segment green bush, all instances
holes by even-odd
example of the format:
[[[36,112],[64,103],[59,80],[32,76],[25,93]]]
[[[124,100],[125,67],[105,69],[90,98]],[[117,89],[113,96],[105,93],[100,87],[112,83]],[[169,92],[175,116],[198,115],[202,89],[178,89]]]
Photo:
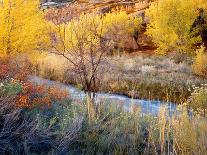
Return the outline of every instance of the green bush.
[[[1,91],[0,92],[2,92],[4,94],[9,95],[7,96],[15,95],[21,92],[22,90],[22,86],[20,82],[18,81],[13,81],[15,80],[8,82],[6,82],[2,83],[2,86],[0,88]]]

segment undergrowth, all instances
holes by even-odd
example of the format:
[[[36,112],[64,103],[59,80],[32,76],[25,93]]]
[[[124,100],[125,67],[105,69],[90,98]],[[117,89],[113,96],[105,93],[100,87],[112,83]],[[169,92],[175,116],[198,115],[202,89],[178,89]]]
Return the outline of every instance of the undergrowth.
[[[195,114],[189,115],[185,107],[181,106],[173,116],[169,116],[166,107],[161,108],[159,115],[142,115],[137,105],[131,105],[128,110],[124,110],[122,104],[116,104],[104,102],[100,102],[95,105],[88,99],[82,102],[74,101],[67,97],[62,100],[52,100],[51,105],[41,108],[37,106],[32,108],[15,106],[17,101],[15,99],[17,94],[7,95],[5,92],[0,99],[0,154],[10,155],[23,154],[55,154],[59,155],[68,154],[139,154],[198,154],[202,155],[206,153],[207,139],[207,129],[206,131],[207,122],[206,118],[200,116]]]

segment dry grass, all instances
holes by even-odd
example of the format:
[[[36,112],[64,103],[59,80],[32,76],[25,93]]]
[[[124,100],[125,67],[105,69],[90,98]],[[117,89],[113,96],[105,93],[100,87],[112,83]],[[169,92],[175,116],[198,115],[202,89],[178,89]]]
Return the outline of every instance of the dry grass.
[[[47,56],[43,58],[38,60],[37,64],[38,66],[38,70],[36,70],[40,76],[47,77],[48,75],[48,78],[52,78],[52,76],[57,76],[55,77],[59,79],[57,80],[64,80],[60,78],[63,77],[64,74],[66,70],[68,65],[67,64],[67,60],[66,60],[60,56],[51,55],[47,55]]]
[[[159,115],[144,115],[140,113],[139,107],[131,103],[128,110],[125,109],[123,104],[117,104],[101,101],[95,104],[88,98],[84,101],[80,102],[65,98],[65,100],[57,100],[53,101],[50,107],[42,108],[35,107],[28,109],[16,107],[15,93],[8,97],[8,93],[2,93],[0,99],[0,154],[9,154],[13,155],[18,154],[53,154],[57,155],[66,154],[137,154],[176,154],[180,155],[185,154],[196,154],[201,155],[205,154],[207,147],[207,118],[201,116],[196,114],[189,114],[185,106],[180,106],[174,116],[168,115],[168,111],[165,107],[161,108]]]
[[[135,56],[125,55],[121,57],[115,56],[107,57],[104,63],[100,67],[100,72],[98,76],[98,85],[99,91],[109,92],[127,95],[127,96],[131,96],[131,92],[135,92],[133,98],[149,98],[149,93],[151,99],[157,99],[168,100],[180,103],[185,102],[190,93],[188,90],[192,85],[199,85],[207,82],[207,79],[200,77],[196,76],[192,73],[191,66],[184,62],[180,63],[176,63],[171,59],[167,57],[151,56]],[[83,88],[80,84],[79,77],[72,69],[70,64],[63,58],[51,55],[41,60],[36,74],[42,76],[42,77],[60,81],[65,83],[74,84],[81,88]]]
[[[1,98],[0,103],[0,117],[1,121],[0,132],[0,153],[3,154],[52,154],[58,155],[70,153],[71,154],[150,154],[154,155],[159,154],[175,154],[179,155],[186,154],[194,154],[203,155],[206,153],[207,145],[207,119],[198,115],[189,117],[185,107],[181,107],[177,115],[171,117],[169,116],[165,107],[162,108],[158,116],[151,116],[141,115],[138,108],[131,105],[130,111],[125,111],[122,106],[111,103],[99,103],[97,108],[93,110],[92,106],[87,108],[89,100],[80,104],[75,103],[71,103],[71,101],[66,101],[60,104],[54,103],[51,109],[35,109],[31,110],[19,109],[14,109],[12,105],[14,99],[10,98]]]

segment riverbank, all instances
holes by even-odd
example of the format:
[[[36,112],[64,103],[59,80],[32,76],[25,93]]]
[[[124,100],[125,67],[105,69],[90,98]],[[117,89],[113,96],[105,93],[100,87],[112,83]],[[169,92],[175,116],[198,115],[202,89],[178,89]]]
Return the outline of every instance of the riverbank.
[[[171,116],[176,110],[176,104],[172,103],[166,103],[162,101],[156,100],[144,100],[129,98],[128,97],[115,94],[103,93],[96,93],[96,98],[97,102],[112,103],[120,105],[121,104],[127,111],[130,110],[130,107],[137,106],[140,110],[141,113],[149,115],[158,115],[160,111],[161,107],[165,107],[168,111]],[[63,90],[67,92],[74,101],[83,102],[86,98],[86,94],[82,91],[70,85],[65,85],[65,84],[49,80],[34,76],[29,76],[29,81],[30,81],[35,84],[42,85],[46,87],[52,86]]]
[[[164,57],[152,55],[141,54],[135,55],[135,53],[127,54],[120,57],[118,56],[112,56],[108,57],[100,67],[101,71],[98,76],[98,80],[97,91],[101,92],[112,93],[116,94],[123,95],[137,99],[161,100],[169,102],[180,103],[184,103],[190,95],[190,91],[189,91],[192,87],[192,85],[200,86],[202,84],[207,83],[207,79],[194,75],[192,71],[191,67],[187,61],[181,62],[177,62],[171,57]],[[62,82],[62,83],[71,84],[80,89],[84,87],[80,84],[78,75],[72,71],[72,69],[69,63],[61,57],[50,55],[44,59],[40,62],[36,71],[36,75],[49,79]]]

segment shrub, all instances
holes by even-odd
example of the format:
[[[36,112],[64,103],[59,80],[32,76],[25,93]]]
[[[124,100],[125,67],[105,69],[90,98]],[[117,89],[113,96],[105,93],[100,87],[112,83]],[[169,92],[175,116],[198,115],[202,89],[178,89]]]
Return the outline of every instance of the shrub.
[[[18,94],[19,93],[22,91],[22,87],[21,83],[18,82],[20,81],[17,81],[13,79],[12,78],[11,82],[2,83],[2,88],[1,86],[2,93],[9,95],[9,96]]]
[[[22,81],[26,80],[28,75],[31,74],[33,67],[33,66],[30,60],[22,55],[20,59],[20,57],[16,58],[12,57],[8,57],[0,58],[0,66],[1,70],[0,71],[0,81],[2,81],[6,79],[12,79],[12,78],[16,80],[20,80]]]
[[[189,99],[188,103],[193,110],[197,113],[204,114],[202,115],[206,116],[207,108],[207,84],[203,85],[201,86],[203,87],[193,87],[193,91],[190,97],[189,98]]]
[[[70,145],[71,147],[71,143],[75,142],[79,134],[82,122],[82,119],[78,117],[71,117],[71,121],[65,129],[65,131],[57,132],[59,128],[55,125],[58,123],[54,123],[53,118],[57,116],[51,111],[59,108],[56,106],[52,109],[38,109],[36,113],[33,108],[32,111],[19,108],[15,108],[15,99],[7,97],[5,98],[0,98],[0,147],[0,154],[4,155],[9,154],[9,155],[26,154],[31,154],[35,155],[40,154],[45,154],[45,155],[53,153],[57,155],[66,154],[70,151],[68,149]],[[55,111],[60,113],[63,117],[65,113],[62,114],[60,109]],[[57,119],[61,124],[62,118]],[[65,105],[62,109],[67,107]]]
[[[201,46],[201,48],[197,50],[196,55],[194,59],[194,63],[192,67],[195,74],[202,76],[207,76],[207,54],[205,52],[205,47],[203,46]]]
[[[15,105],[16,107],[25,108],[33,108],[37,107],[41,108],[50,107],[52,102],[58,101],[59,102],[63,101],[64,100],[68,97],[69,93],[67,91],[59,89],[53,86],[49,87],[45,87],[42,85],[35,85],[30,82],[27,81],[25,82],[12,79],[11,81],[8,81],[1,83],[0,92],[3,96],[14,96],[15,100]]]

